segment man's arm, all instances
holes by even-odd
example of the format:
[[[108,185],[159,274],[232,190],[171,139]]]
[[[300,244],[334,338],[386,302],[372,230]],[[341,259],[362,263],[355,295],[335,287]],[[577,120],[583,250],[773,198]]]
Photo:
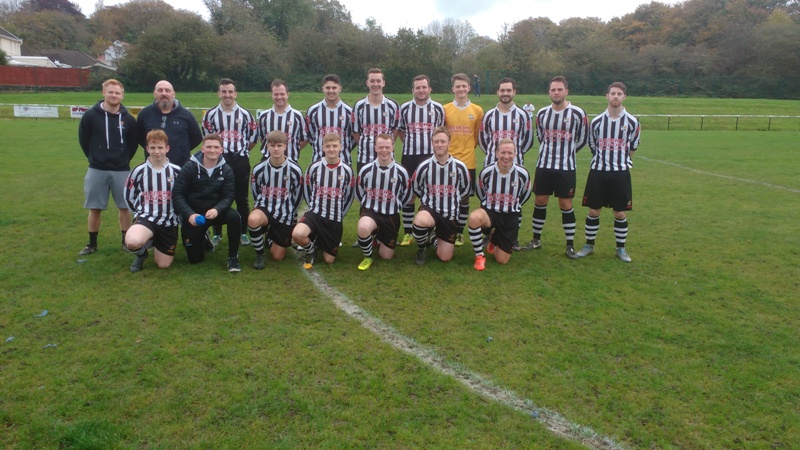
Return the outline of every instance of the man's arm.
[[[231,207],[235,196],[235,182],[232,168],[226,164],[222,166],[222,173],[224,178],[224,182],[222,190],[222,197],[218,203],[212,208],[217,210],[220,213]]]
[[[88,161],[90,158],[90,147],[92,128],[90,121],[90,115],[91,109],[82,116],[82,117],[79,123],[78,132],[79,144]]]
[[[188,203],[188,193],[191,188],[192,180],[191,175],[194,163],[189,160],[181,169],[178,173],[172,192],[172,199],[175,210],[180,216],[188,220],[191,215],[195,213]]]

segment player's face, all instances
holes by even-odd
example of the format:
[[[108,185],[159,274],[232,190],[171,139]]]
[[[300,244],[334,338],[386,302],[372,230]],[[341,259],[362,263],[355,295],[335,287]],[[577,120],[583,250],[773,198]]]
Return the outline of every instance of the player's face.
[[[341,148],[341,143],[337,140],[333,140],[323,143],[323,151],[326,159],[328,163],[334,164],[339,161]]]
[[[377,138],[375,145],[375,149],[377,156],[378,160],[381,165],[385,165],[389,163],[393,158],[393,143],[391,139]]]
[[[223,148],[221,142],[215,139],[209,139],[204,141],[202,145],[202,152],[204,156],[204,161],[215,165],[218,161],[223,151]]]
[[[156,100],[158,105],[161,109],[165,109],[170,108],[173,104],[175,97],[175,93],[171,83],[162,80],[157,83],[154,92],[154,97]]]
[[[272,88],[272,97],[274,106],[276,106],[280,108],[284,108],[288,104],[288,100],[289,96],[286,87],[282,85]]]
[[[326,100],[332,102],[338,102],[340,98],[341,89],[341,85],[338,84],[332,81],[327,81],[322,85],[322,90],[325,95]]]
[[[606,96],[609,106],[617,108],[621,106],[625,99],[627,95],[621,89],[616,87],[612,87]]]
[[[163,141],[154,140],[147,143],[147,150],[153,162],[158,162],[163,163],[169,150],[169,146]]]
[[[268,145],[268,151],[271,158],[280,158],[285,156],[286,150],[286,145],[281,142],[269,142]]]
[[[413,82],[413,88],[412,92],[416,101],[422,103],[427,102],[430,97],[431,89],[429,85],[428,81],[423,79]]]
[[[562,82],[551,82],[549,90],[549,94],[551,101],[554,105],[558,105],[562,104],[565,100],[566,96],[568,95],[568,91]]]
[[[116,107],[120,105],[124,96],[124,91],[119,85],[109,84],[103,91],[104,102],[109,106]]]
[[[504,143],[497,149],[496,154],[498,167],[499,167],[503,170],[508,170],[513,166],[515,158],[515,148],[513,144],[509,143]]]
[[[238,95],[234,85],[232,84],[224,84],[219,86],[218,91],[218,96],[225,107],[232,107],[235,105],[237,96]]]
[[[456,80],[452,87],[452,91],[454,94],[456,99],[459,100],[459,103],[463,103],[463,100],[466,100],[470,91],[471,85],[466,81],[460,80]]]
[[[445,157],[448,153],[450,140],[446,133],[436,133],[432,138],[432,143],[435,157]]]
[[[516,93],[515,89],[513,88],[513,84],[509,82],[510,83],[501,83],[497,91],[497,94],[500,102],[505,105],[510,105],[513,101],[514,97]]]
[[[379,73],[370,73],[366,82],[367,85],[371,94],[382,94],[385,83],[383,78],[383,74]]]

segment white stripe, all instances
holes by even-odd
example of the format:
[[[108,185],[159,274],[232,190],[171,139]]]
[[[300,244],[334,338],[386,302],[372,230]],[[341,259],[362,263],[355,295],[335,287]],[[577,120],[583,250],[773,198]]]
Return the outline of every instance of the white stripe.
[[[777,185],[760,181],[747,179],[725,175],[700,170],[670,162],[657,160],[637,155],[636,158],[651,162],[672,166],[696,173],[747,183],[757,185],[783,190],[794,193],[800,193],[800,189],[791,188],[785,186]]]
[[[420,344],[413,339],[404,335],[372,315],[329,284],[325,280],[319,273],[313,270],[303,270],[306,276],[320,292],[330,298],[337,307],[349,316],[360,322],[362,326],[393,347],[413,356],[439,372],[455,379],[475,393],[537,419],[555,435],[579,442],[591,448],[602,449],[620,449],[625,448],[610,437],[599,435],[589,427],[571,422],[556,411],[536,406],[532,400],[521,397],[517,393],[498,385],[491,380],[475,372],[470,371],[462,365],[449,362],[435,351]]]

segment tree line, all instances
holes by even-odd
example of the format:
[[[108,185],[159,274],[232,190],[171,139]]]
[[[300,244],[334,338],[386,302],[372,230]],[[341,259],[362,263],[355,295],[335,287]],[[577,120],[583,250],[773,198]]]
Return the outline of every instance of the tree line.
[[[489,90],[503,75],[516,78],[519,93],[545,92],[550,78],[558,73],[567,76],[572,93],[600,94],[612,80],[624,80],[632,91],[644,95],[786,98],[800,99],[800,0],[690,0],[671,6],[656,1],[641,5],[633,12],[606,22],[597,18],[569,18],[557,23],[543,16],[504,25],[497,37],[479,36],[468,21],[453,19],[434,21],[422,29],[403,29],[388,35],[374,19],[355,25],[348,10],[336,0],[202,0],[211,14],[208,20],[194,13],[175,9],[161,0],[133,0],[120,5],[104,6],[100,0],[94,13],[86,19],[77,6],[67,0],[0,0],[0,25],[20,37],[31,51],[55,48],[80,49],[97,56],[117,39],[130,45],[116,75],[131,90],[150,90],[158,79],[169,79],[179,91],[213,91],[220,76],[235,78],[240,89],[266,91],[274,77],[289,80],[293,90],[317,90],[324,73],[338,73],[346,90],[364,91],[365,71],[372,66],[384,69],[388,92],[406,92],[416,74],[427,73],[437,90],[446,90],[452,73],[480,74]]]

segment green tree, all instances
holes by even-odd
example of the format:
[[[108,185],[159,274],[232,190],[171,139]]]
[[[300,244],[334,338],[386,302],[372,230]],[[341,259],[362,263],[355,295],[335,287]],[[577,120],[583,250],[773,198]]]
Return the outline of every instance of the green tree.
[[[313,0],[249,0],[256,14],[260,19],[281,42],[286,42],[291,31],[302,24],[306,24],[314,16]]]
[[[87,48],[90,38],[84,27],[84,19],[59,11],[46,10],[35,12],[20,10],[10,15],[8,29],[22,40],[27,48],[34,51],[46,49],[74,49]]]

